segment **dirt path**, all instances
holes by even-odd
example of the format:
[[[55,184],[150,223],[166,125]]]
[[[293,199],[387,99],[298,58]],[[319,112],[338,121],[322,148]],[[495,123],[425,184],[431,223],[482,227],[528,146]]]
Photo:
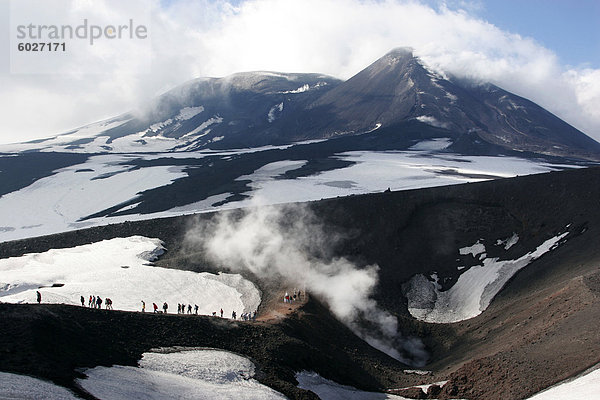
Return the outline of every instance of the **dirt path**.
[[[284,290],[265,304],[264,309],[257,317],[257,321],[266,322],[276,322],[287,317],[289,315],[293,313],[308,301],[308,296],[304,290],[304,292],[300,292],[295,301],[288,303],[283,301],[286,291]],[[289,291],[286,293],[293,293],[293,291]]]

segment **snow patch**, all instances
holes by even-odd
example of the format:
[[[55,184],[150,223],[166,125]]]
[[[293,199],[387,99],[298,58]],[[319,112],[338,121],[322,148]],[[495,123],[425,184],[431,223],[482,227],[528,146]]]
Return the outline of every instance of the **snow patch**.
[[[82,388],[98,398],[119,400],[140,399],[223,399],[255,399],[259,400],[286,399],[283,395],[255,380],[255,365],[246,358],[226,351],[205,349],[173,352],[156,352],[144,353],[139,368],[122,366],[98,367],[84,371],[87,379],[78,379],[77,382]]]
[[[496,245],[499,246],[504,245],[504,249],[507,250],[514,246],[514,245],[518,243],[519,239],[519,237],[515,232],[512,236],[504,240],[497,240]]]
[[[478,255],[485,254],[486,250],[485,246],[481,243],[482,238],[473,245],[459,249],[459,254],[462,255],[466,255],[471,254],[473,257],[477,257]]]
[[[271,179],[283,176],[287,172],[300,168],[308,162],[307,160],[284,160],[267,164],[255,170],[252,174],[240,176],[236,180],[251,180],[250,186],[254,186],[260,184],[260,182],[270,181]]]
[[[421,274],[414,276],[407,284],[405,291],[408,302],[408,309],[412,316],[423,321],[437,323],[452,323],[475,317],[487,309],[492,300],[514,274],[547,252],[557,247],[562,239],[568,235],[567,232],[547,240],[535,250],[515,260],[499,260],[498,258],[484,259],[482,265],[472,267],[461,275],[455,284],[447,291],[440,291],[436,285]],[[482,249],[477,244],[465,249],[465,254],[481,254]]]
[[[216,116],[209,119],[201,124],[193,130],[181,137],[184,138],[190,136],[192,136],[204,130],[210,126],[214,124],[222,123],[223,119],[223,118],[219,116]],[[197,137],[202,137],[210,132],[210,130],[199,136]]]
[[[271,123],[277,118],[277,113],[281,113],[282,112],[284,107],[284,103],[282,102],[277,105],[273,106],[268,113],[267,118],[268,116],[268,122]]]
[[[4,372],[0,372],[0,399],[41,399],[64,400],[75,400],[80,398],[67,389],[50,382],[28,376],[9,373]]]
[[[177,120],[188,120],[199,114],[204,111],[204,107],[203,106],[199,106],[197,107],[186,107],[180,110],[179,114],[174,118]]]
[[[292,94],[305,92],[311,89],[309,84],[304,84],[304,85],[294,90],[281,92],[284,94]]]
[[[286,94],[296,94],[301,93],[317,88],[328,85],[327,84],[327,82],[317,82],[316,84],[311,87],[309,84],[305,84],[298,88],[294,90],[284,91],[279,93]]]

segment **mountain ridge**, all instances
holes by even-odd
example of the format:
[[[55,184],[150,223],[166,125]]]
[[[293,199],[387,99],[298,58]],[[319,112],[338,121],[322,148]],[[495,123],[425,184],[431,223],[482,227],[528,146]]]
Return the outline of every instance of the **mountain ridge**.
[[[480,83],[462,78],[444,76],[431,69],[408,48],[396,48],[345,81],[317,73],[285,73],[262,71],[237,73],[221,78],[197,78],[172,89],[153,100],[143,113],[126,113],[117,117],[86,126],[48,140],[38,140],[27,144],[4,147],[12,150],[59,151],[96,153],[161,152],[181,152],[205,149],[228,149],[289,144],[307,140],[325,140],[340,136],[375,133],[381,128],[393,129],[398,136],[408,135],[405,124],[415,121],[423,123],[419,139],[439,137],[439,132],[429,132],[430,127],[445,129],[445,136],[458,146],[449,149],[493,152],[494,145],[516,152],[600,161],[600,144],[538,105],[490,83]]]

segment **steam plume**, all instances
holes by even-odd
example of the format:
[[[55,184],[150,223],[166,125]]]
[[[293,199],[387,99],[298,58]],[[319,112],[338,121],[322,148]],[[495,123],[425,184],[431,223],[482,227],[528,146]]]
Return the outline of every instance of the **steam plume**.
[[[209,259],[224,268],[235,271],[250,271],[262,279],[280,279],[292,287],[304,288],[327,304],[334,315],[358,335],[374,347],[403,362],[414,365],[424,365],[428,355],[419,339],[405,339],[398,331],[398,320],[387,311],[380,309],[371,296],[378,280],[378,265],[370,265],[360,268],[345,258],[335,257],[332,253],[335,246],[343,236],[324,227],[308,207],[299,205],[276,206],[250,208],[237,212],[220,214],[212,223],[198,225],[188,233],[188,240],[202,244]]]

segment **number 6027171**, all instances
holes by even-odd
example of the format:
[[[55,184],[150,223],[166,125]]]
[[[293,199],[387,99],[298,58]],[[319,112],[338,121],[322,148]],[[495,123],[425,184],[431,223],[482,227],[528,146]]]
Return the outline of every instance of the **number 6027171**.
[[[34,42],[32,43],[28,42],[23,43],[18,43],[17,47],[18,51],[35,52],[42,52],[47,51],[49,52],[66,51],[66,42],[59,43],[61,42]]]

